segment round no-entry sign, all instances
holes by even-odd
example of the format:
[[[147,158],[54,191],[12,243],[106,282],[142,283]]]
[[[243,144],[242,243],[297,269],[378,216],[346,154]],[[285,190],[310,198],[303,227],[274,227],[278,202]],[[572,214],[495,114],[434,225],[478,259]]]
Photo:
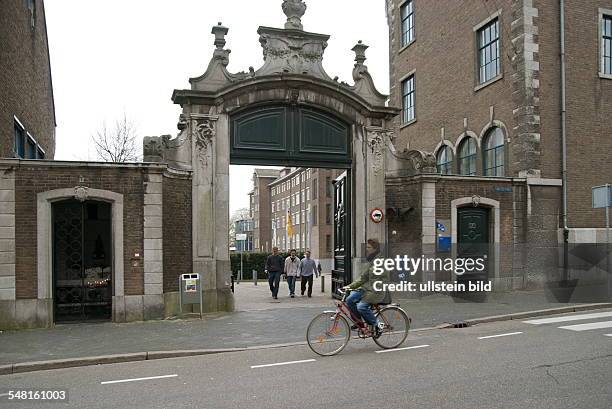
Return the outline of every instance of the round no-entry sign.
[[[382,209],[378,208],[375,208],[371,210],[370,215],[371,220],[375,223],[380,223],[384,218],[384,214]]]

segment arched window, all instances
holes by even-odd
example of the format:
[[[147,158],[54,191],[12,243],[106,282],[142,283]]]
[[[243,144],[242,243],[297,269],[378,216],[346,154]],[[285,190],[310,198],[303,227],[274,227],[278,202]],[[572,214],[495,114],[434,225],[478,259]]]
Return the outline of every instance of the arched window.
[[[476,164],[477,150],[475,138],[469,137],[463,140],[459,148],[459,173],[462,175],[476,175]]]
[[[437,169],[438,173],[443,174],[452,174],[452,162],[453,158],[452,149],[447,145],[442,145],[438,151],[436,157],[436,161]]]
[[[504,176],[505,172],[504,165],[504,137],[503,132],[500,128],[495,127],[488,132],[484,140],[483,147],[484,173],[485,176]]]

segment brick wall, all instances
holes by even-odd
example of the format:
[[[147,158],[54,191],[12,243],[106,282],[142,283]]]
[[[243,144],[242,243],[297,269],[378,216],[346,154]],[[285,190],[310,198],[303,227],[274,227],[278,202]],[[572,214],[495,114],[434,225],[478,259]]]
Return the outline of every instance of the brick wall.
[[[591,210],[591,186],[612,183],[612,163],[610,159],[612,150],[612,79],[599,78],[598,8],[612,9],[612,0],[585,0],[580,2],[580,7],[572,7],[570,2],[566,2],[566,29],[567,127],[569,208],[568,223],[570,228],[605,228],[604,209]]]
[[[181,274],[192,272],[192,188],[191,179],[168,177],[164,177],[163,182],[163,255],[164,277],[164,292],[178,291],[178,279]]]
[[[17,117],[45,151],[47,160],[54,158],[55,144],[54,136],[55,128],[55,121],[45,19],[43,0],[36,0],[35,27],[31,28],[30,15],[26,1],[0,1],[0,157],[13,157],[14,143],[13,116]]]
[[[92,188],[112,191],[123,195],[124,203],[124,259],[125,295],[133,295],[144,294],[143,282],[144,274],[142,260],[134,260],[134,253],[143,254],[143,221],[144,169],[132,168],[81,166],[61,167],[23,162],[15,170],[15,220],[17,228],[15,236],[16,242],[16,298],[37,298],[37,194],[41,192],[84,185]],[[82,175],[84,182],[78,181]],[[137,266],[132,265],[137,261]]]
[[[401,107],[401,79],[415,69],[415,122],[406,126],[400,126],[400,117],[396,117],[396,125],[399,129],[395,143],[400,150],[406,147],[432,152],[441,140],[441,128],[444,128],[444,138],[455,146],[460,135],[467,130],[479,135],[490,121],[490,107],[494,107],[493,118],[504,123],[510,132],[514,126],[513,115],[510,26],[512,19],[511,0],[485,1],[467,1],[446,0],[432,1],[414,0],[415,41],[400,51],[400,18],[399,5],[404,1],[390,0],[388,4],[390,37],[390,94],[390,105]],[[502,37],[501,55],[503,76],[500,80],[476,91],[476,36],[472,28],[499,9],[503,10],[500,17]]]

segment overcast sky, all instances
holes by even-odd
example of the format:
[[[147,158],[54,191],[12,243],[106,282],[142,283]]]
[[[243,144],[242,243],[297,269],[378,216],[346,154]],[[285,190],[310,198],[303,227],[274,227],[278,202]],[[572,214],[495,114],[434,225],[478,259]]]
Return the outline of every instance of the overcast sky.
[[[258,26],[283,27],[286,18],[281,9],[282,0],[78,0],[46,0],[45,4],[57,121],[57,143],[55,160],[95,160],[96,156],[90,138],[104,121],[113,122],[125,113],[136,126],[139,137],[166,134],[176,135],[176,125],[181,108],[170,101],[172,90],[189,88],[188,78],[199,76],[205,71],[214,49],[211,28],[219,22],[229,28],[226,48],[231,49],[229,72],[248,71],[248,66],[261,67],[263,59],[257,33]],[[302,22],[306,31],[332,35],[324,56],[324,65],[329,75],[351,83],[354,54],[350,50],[359,39],[369,46],[366,62],[379,90],[388,94],[388,35],[384,0],[307,0],[308,8]],[[252,167],[234,167],[230,171],[230,213],[241,207],[247,207]]]

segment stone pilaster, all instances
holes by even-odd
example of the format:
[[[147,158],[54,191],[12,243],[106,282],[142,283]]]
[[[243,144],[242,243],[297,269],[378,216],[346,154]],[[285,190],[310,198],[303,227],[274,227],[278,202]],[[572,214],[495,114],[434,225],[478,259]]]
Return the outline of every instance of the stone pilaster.
[[[163,251],[162,228],[162,216],[163,212],[162,203],[162,174],[156,173],[149,173],[145,175],[144,212],[144,291],[145,295],[159,295],[163,294]]]
[[[15,277],[15,176],[13,171],[9,169],[0,169],[0,301],[5,300],[15,300],[16,296]]]
[[[539,176],[541,171],[540,154],[540,123],[539,50],[538,27],[537,23],[538,9],[534,7],[534,0],[513,0],[512,7],[511,40],[515,53],[512,59],[513,73],[512,79],[514,108],[513,113],[514,121],[512,151],[513,162],[512,167],[513,173],[523,176]]]
[[[367,238],[376,238],[383,244],[386,240],[386,230],[385,232],[386,221],[379,223],[374,223],[370,218],[370,213],[373,209],[378,208],[386,212],[385,183],[385,165],[387,144],[389,141],[391,132],[382,128],[372,127],[366,127],[366,175],[366,211],[364,216],[367,218]]]

